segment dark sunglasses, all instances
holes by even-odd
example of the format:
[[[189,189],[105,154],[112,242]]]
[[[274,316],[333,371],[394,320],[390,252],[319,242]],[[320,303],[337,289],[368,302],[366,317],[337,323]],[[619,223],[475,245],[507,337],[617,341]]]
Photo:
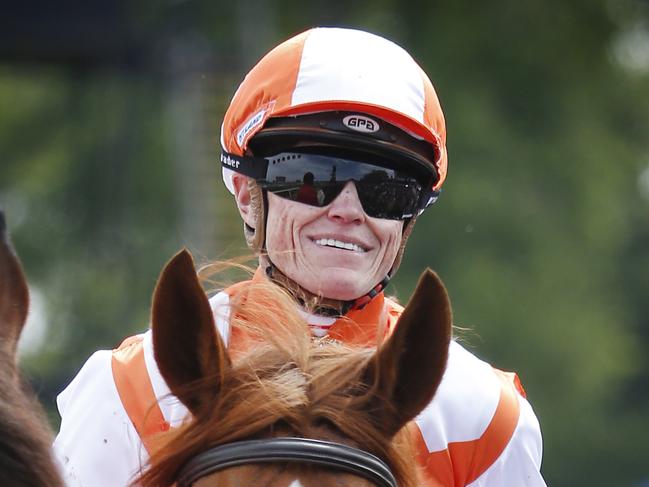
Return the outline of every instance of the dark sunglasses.
[[[398,220],[408,219],[418,215],[430,204],[435,201],[437,194],[430,189],[432,185],[431,177],[422,173],[381,165],[333,156],[298,152],[285,152],[263,158],[240,158],[235,156],[222,154],[221,159],[223,165],[254,178],[259,185],[264,189],[286,199],[318,207],[327,206],[339,195],[348,182],[354,182],[359,199],[366,214],[371,217]]]

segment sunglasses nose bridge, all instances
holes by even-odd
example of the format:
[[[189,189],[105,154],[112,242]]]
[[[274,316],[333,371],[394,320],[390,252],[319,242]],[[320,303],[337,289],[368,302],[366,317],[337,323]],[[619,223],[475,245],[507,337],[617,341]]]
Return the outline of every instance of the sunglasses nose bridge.
[[[335,220],[347,222],[362,222],[365,218],[365,213],[354,182],[349,180],[343,187],[339,194],[332,201],[329,206],[328,212],[328,216]]]

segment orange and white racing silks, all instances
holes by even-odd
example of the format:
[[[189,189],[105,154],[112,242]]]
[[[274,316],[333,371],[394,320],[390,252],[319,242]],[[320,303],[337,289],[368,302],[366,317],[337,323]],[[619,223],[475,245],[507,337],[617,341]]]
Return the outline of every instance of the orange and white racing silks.
[[[515,374],[502,372],[477,358],[452,340],[447,369],[434,399],[415,420],[420,462],[432,486],[459,487],[545,487],[540,471],[542,446],[539,424]],[[62,419],[61,428],[53,446],[68,486],[101,487],[125,487],[146,463],[153,435],[181,423],[188,413],[185,407],[172,396],[155,363],[150,330],[126,340],[114,351],[99,351],[92,355],[72,382],[58,397],[58,406]],[[313,333],[344,341],[376,343],[377,322],[387,322],[386,332],[391,330],[403,309],[380,293],[363,310],[353,310],[346,316],[360,326],[350,327],[349,322],[307,315]],[[230,289],[210,299],[218,329],[227,344],[231,339],[227,312]],[[262,279],[259,271],[253,279]],[[353,327],[354,335],[348,334]]]

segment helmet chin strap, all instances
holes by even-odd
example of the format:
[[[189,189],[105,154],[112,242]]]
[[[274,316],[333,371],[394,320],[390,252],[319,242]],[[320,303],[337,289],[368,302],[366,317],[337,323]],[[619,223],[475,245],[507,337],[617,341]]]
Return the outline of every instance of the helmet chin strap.
[[[367,293],[356,299],[348,301],[328,298],[312,293],[287,276],[272,262],[267,254],[264,253],[260,255],[260,264],[263,268],[268,278],[282,287],[291,293],[299,304],[308,311],[315,314],[323,316],[342,316],[352,310],[361,309],[365,307],[372,299],[385,289],[390,279],[389,274],[378,284]]]

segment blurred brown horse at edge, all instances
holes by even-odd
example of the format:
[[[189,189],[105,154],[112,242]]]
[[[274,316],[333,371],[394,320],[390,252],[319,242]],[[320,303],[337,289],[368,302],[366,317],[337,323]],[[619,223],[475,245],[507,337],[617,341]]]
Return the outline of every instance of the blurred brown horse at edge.
[[[28,287],[19,261],[10,244],[6,229],[4,214],[0,209],[0,484],[4,487],[56,487],[64,485],[60,479],[51,454],[51,443],[52,435],[40,405],[25,389],[19,374],[16,358],[18,341],[27,317],[29,302]]]

